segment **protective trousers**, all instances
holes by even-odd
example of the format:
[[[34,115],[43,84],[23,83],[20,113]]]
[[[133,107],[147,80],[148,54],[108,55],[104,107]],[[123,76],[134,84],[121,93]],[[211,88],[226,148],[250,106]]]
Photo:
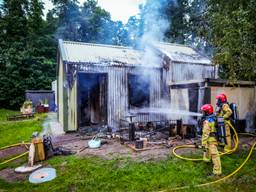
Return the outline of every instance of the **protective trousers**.
[[[205,147],[207,147],[205,153],[204,151],[203,159],[204,161],[209,162],[211,161],[209,160],[212,160],[213,166],[213,174],[218,175],[222,174],[222,171],[220,157],[218,153],[217,144],[218,143],[210,143]]]
[[[225,145],[224,150],[226,152],[230,151],[232,148],[231,136],[230,127],[228,124],[228,123],[225,122],[225,126],[226,136],[226,140],[227,144]]]

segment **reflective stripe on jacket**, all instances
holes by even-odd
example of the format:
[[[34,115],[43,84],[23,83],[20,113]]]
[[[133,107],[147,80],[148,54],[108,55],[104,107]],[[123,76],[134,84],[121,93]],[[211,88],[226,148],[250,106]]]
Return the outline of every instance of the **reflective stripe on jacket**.
[[[202,146],[205,146],[210,143],[214,143],[216,142],[217,144],[217,140],[215,136],[212,136],[209,134],[213,134],[215,135],[216,133],[216,123],[214,118],[207,118],[203,123],[202,140]]]

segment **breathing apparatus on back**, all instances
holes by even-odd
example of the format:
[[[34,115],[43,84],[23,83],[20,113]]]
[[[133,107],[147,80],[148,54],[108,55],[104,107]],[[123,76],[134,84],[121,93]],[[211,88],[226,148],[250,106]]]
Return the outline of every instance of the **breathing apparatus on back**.
[[[229,106],[230,110],[231,108],[232,114],[228,120],[232,120],[231,121],[234,125],[238,119],[237,107],[238,106],[234,103],[229,104],[227,100],[227,96],[226,95],[222,93],[222,94],[217,95],[216,100],[217,98],[216,107],[216,112],[217,114],[221,111],[224,104],[230,105]],[[217,115],[216,121],[217,138],[219,142],[220,145],[225,145],[227,144],[226,137],[226,131],[224,117],[220,116]]]
[[[203,115],[201,119],[201,123],[202,122],[206,120],[209,122],[215,122],[216,129],[216,133],[214,135],[218,141],[220,145],[225,145],[226,141],[226,137],[225,126],[223,117],[217,117],[215,113],[214,115],[214,111],[212,105],[208,104],[201,106],[201,110]]]
[[[217,95],[216,98],[217,99],[216,104],[216,113],[219,113],[221,111],[222,107],[224,104],[228,104],[230,109],[231,109],[232,113],[231,117],[230,115],[230,119],[234,125],[235,123],[238,119],[238,112],[237,105],[235,103],[231,103],[229,104],[227,100],[227,96],[226,95],[222,93],[222,94]]]
[[[222,117],[217,117],[216,120],[216,125],[217,135],[217,139],[219,143],[219,145],[223,145],[223,146],[227,144],[226,137],[226,131],[225,127],[224,118]]]

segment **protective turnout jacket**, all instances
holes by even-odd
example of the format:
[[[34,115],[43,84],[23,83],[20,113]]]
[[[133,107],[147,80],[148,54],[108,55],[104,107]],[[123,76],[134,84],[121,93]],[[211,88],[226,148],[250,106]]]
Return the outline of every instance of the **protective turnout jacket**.
[[[227,103],[224,103],[221,108],[221,109],[218,114],[218,116],[220,116],[224,118],[224,120],[230,120],[231,114],[232,116],[232,111]]]
[[[232,145],[231,136],[230,128],[229,124],[231,123],[231,119],[232,111],[230,108],[228,103],[224,103],[221,107],[221,108],[218,114],[217,115],[217,116],[222,117],[224,118],[225,130],[226,140],[226,144],[224,148],[224,151],[227,152],[231,150],[232,149]]]
[[[209,116],[208,118],[207,116],[203,123],[202,141],[202,146],[207,147],[207,144],[214,143],[218,144],[217,143],[216,134],[216,124],[215,117],[213,116]]]

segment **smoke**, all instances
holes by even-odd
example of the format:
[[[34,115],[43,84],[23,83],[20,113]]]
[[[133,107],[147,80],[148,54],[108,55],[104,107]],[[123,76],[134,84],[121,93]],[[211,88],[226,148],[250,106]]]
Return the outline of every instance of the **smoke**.
[[[159,67],[161,65],[162,59],[157,51],[154,47],[154,45],[165,40],[165,36],[166,32],[170,30],[171,24],[167,17],[167,14],[165,14],[167,4],[171,3],[175,6],[177,5],[177,1],[163,0],[158,1],[152,0],[148,0],[142,10],[141,21],[143,24],[143,33],[138,47],[144,51],[142,61],[142,65],[148,67],[141,73],[145,77],[150,77],[151,81],[151,85],[150,89],[154,91],[162,91],[159,84],[155,80],[156,73],[149,68],[155,67]],[[195,118],[203,116],[199,113],[191,112],[186,110],[182,110],[178,109],[171,105],[170,99],[166,98],[160,98],[155,101],[149,101],[151,102],[150,106],[138,109],[130,110],[131,113],[138,114],[148,113],[149,114],[164,115],[168,119],[177,119],[181,118],[187,122],[191,124],[196,124]]]
[[[140,28],[141,37],[136,47],[143,51],[142,64],[143,68],[137,69],[140,73],[141,77],[144,78],[143,82],[150,82],[150,107],[166,107],[170,105],[170,101],[165,100],[154,96],[155,93],[162,93],[161,87],[160,76],[159,70],[155,70],[152,68],[157,68],[161,67],[162,59],[157,51],[154,47],[154,45],[164,40],[165,34],[167,30],[168,30],[170,26],[170,22],[168,20],[166,12],[166,6],[170,0],[147,0],[144,6],[141,7],[140,21],[141,29]],[[148,90],[144,89],[146,95]]]
[[[141,40],[141,44],[142,46],[149,43],[153,43],[157,41],[163,41],[165,32],[169,29],[170,24],[167,18],[167,14],[165,14],[165,11],[168,0],[157,0],[159,1],[152,0],[148,0],[142,10],[142,14],[141,17],[143,25],[143,35]]]
[[[151,46],[158,42],[164,40],[164,37],[165,33],[169,28],[170,24],[165,13],[165,6],[168,0],[157,0],[159,1],[151,0],[147,0],[147,1],[143,8],[142,9],[141,18],[141,22],[143,25],[143,34],[140,41],[139,46],[139,48],[144,50],[143,63],[143,65],[148,66],[154,67],[159,65],[161,62],[161,58],[157,55],[156,50]]]

